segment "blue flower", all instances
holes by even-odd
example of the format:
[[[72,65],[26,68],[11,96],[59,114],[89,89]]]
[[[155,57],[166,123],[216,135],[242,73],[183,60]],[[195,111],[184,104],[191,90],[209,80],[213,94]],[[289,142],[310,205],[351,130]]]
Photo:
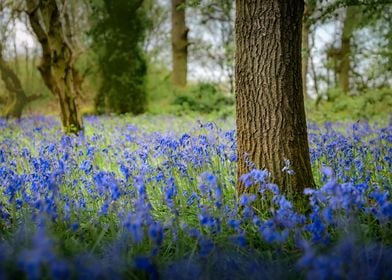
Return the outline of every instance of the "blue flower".
[[[240,227],[241,221],[237,220],[230,219],[228,223],[230,227],[232,227],[234,229],[238,230]]]
[[[86,175],[89,175],[91,173],[92,169],[92,165],[90,160],[86,160],[82,162],[80,166],[80,169],[85,172]]]
[[[240,198],[239,204],[242,206],[248,206],[253,202],[256,200],[256,195],[252,194],[242,194]]]
[[[213,249],[214,247],[214,243],[209,239],[202,238],[199,242],[200,249],[199,254],[201,257],[205,257],[209,255]]]
[[[148,233],[149,238],[154,241],[156,245],[160,246],[161,245],[164,238],[163,229],[163,228],[160,223],[154,223],[149,226]]]
[[[153,262],[147,257],[136,257],[134,261],[134,265],[136,269],[144,271],[148,273],[149,278],[155,280],[155,279],[159,279],[159,274],[157,269]]]
[[[245,247],[247,244],[247,240],[244,234],[241,234],[231,237],[232,242],[237,245],[241,247]]]

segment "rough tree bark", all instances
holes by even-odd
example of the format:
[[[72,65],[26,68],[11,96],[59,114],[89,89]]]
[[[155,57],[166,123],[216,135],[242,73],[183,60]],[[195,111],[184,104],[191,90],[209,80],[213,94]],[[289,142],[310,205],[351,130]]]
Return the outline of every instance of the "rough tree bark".
[[[66,132],[71,133],[77,133],[83,129],[83,125],[81,116],[78,110],[78,98],[80,88],[78,82],[78,73],[75,67],[75,62],[77,54],[72,43],[71,33],[67,21],[67,9],[64,8],[65,0],[37,0],[35,1],[27,1],[28,12],[27,12],[31,26],[42,48],[42,58],[41,63],[38,68],[46,85],[58,98],[60,103],[62,124]]]
[[[188,32],[189,30],[186,25],[185,18],[185,0],[171,0],[171,16],[172,26],[171,30],[172,52],[172,61],[173,65],[172,74],[172,85],[179,87],[185,87],[187,83],[187,70],[188,48]]]
[[[296,193],[301,193],[305,187],[315,187],[311,169],[308,144],[301,74],[301,28],[304,5],[303,0],[262,0],[256,1],[236,0],[236,67],[235,71],[236,79],[236,91],[238,167],[238,178],[243,174],[249,172],[251,168],[247,161],[254,163],[256,168],[267,169],[271,174],[270,180],[277,184],[284,191],[292,191]],[[282,171],[285,159],[290,160],[294,175],[288,175]],[[242,182],[237,179],[237,189],[240,194],[246,191]]]

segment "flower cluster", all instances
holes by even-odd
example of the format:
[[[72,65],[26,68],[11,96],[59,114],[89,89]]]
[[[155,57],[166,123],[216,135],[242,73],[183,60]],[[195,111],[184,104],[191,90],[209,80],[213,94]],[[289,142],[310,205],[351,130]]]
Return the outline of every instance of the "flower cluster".
[[[237,156],[234,123],[199,123],[169,117],[160,119],[158,127],[151,124],[158,121],[149,117],[139,117],[132,119],[112,117],[86,117],[86,131],[78,136],[67,136],[61,132],[59,123],[51,118],[31,117],[18,122],[0,120],[1,133],[0,138],[0,279],[24,278],[35,279],[68,279],[177,278],[258,279],[262,275],[278,278],[300,278],[304,276],[309,279],[352,278],[392,278],[391,222],[392,218],[391,183],[392,125],[381,127],[365,124],[326,124],[322,127],[315,125],[309,126],[310,155],[318,188],[305,190],[304,201],[301,205],[285,196],[278,185],[271,183],[269,170],[253,169],[239,178],[248,192],[238,196],[235,189]],[[295,176],[288,159],[282,159],[287,176]]]

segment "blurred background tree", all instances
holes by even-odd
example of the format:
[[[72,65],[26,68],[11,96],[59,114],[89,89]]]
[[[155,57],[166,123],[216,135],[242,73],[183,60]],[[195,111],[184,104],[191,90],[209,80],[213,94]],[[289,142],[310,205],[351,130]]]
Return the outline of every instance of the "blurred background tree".
[[[15,35],[12,39],[13,55],[13,60],[7,59],[7,53],[5,49],[5,42],[13,35],[9,26],[13,25],[14,27],[17,20],[21,20],[22,14],[20,10],[16,8],[19,3],[16,3],[12,6],[8,6],[1,3],[0,9],[2,16],[0,19],[0,76],[5,89],[5,94],[0,95],[0,103],[2,103],[4,107],[0,116],[8,118],[12,117],[15,118],[20,118],[23,111],[29,102],[31,102],[41,97],[39,94],[31,94],[31,92],[27,93],[25,89],[26,85],[32,82],[31,69],[32,71],[28,49],[26,47],[26,55],[23,70],[19,65],[19,61],[20,57],[18,55]],[[25,84],[20,78],[20,72],[24,70]]]
[[[12,68],[8,64],[3,53],[4,48],[3,43],[5,41],[8,34],[7,26],[11,22],[14,15],[11,10],[8,10],[8,19],[7,14],[4,10],[3,16],[4,15],[1,19],[0,34],[0,76],[2,80],[6,90],[8,94],[4,99],[3,103],[7,104],[5,109],[2,115],[7,118],[11,117],[20,118],[23,110],[27,103],[27,97],[20,80],[18,76]]]
[[[179,71],[186,79],[186,87],[173,85],[174,73],[173,69],[172,14],[172,0],[117,1],[97,0],[67,1],[72,38],[79,51],[74,65],[80,75],[79,83],[80,91],[79,101],[81,114],[111,113],[188,114],[217,114],[221,116],[234,115],[234,68],[235,38],[234,29],[235,1],[223,0],[192,0],[176,2],[175,12],[183,15],[182,31],[186,30],[187,53],[186,70]],[[392,10],[390,1],[376,0],[369,1],[351,0],[305,0],[306,7],[302,27],[302,68],[307,115],[311,120],[377,118],[390,111],[392,104],[392,32],[390,17]],[[40,96],[35,102],[27,103],[23,111],[26,114],[58,114],[60,107],[58,99],[46,87],[37,69],[37,63],[43,52],[24,13],[26,0],[1,0],[1,19],[6,19],[7,8],[14,16],[12,22],[2,23],[7,36],[1,38],[3,48],[2,57],[5,64],[17,75],[26,96]],[[4,82],[0,80],[0,110],[3,116],[9,112],[12,97]]]
[[[45,84],[50,91],[57,97],[60,107],[60,114],[63,127],[66,132],[78,134],[83,128],[83,121],[79,109],[79,99],[82,93],[82,81],[80,73],[76,66],[76,62],[79,56],[79,51],[76,38],[71,22],[71,15],[72,11],[69,3],[64,0],[58,1],[54,0],[44,1],[38,0],[36,1],[27,1],[25,11],[28,15],[29,23],[40,45],[42,51],[41,60],[38,69]]]
[[[122,0],[116,1],[105,0],[101,1],[94,1],[92,5],[94,19],[91,35],[93,42],[92,46],[96,54],[100,72],[102,76],[101,85],[96,96],[95,103],[97,113],[117,113],[121,114],[125,113],[140,114],[146,112],[147,98],[145,79],[147,72],[147,67],[143,45],[147,28],[149,23],[142,1],[138,0]]]
[[[188,34],[189,30],[186,24],[186,18],[185,14],[186,10],[186,0],[171,0],[171,30],[172,52],[172,80],[173,86],[178,87],[185,87],[187,83],[187,75],[188,53]]]

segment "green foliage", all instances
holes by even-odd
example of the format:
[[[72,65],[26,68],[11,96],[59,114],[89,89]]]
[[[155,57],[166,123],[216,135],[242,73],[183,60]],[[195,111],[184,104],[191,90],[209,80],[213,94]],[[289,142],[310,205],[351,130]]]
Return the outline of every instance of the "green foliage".
[[[167,114],[180,116],[189,115],[201,115],[199,114],[222,117],[234,116],[234,97],[225,91],[221,89],[221,85],[203,82],[194,84],[190,84],[187,88],[181,90],[172,86],[170,79],[170,70],[164,66],[156,64],[148,65],[147,83],[148,97],[148,112],[153,115],[162,114]]]
[[[164,66],[151,62],[148,66],[148,71],[146,79],[146,82],[148,94],[148,112],[155,115],[156,114],[168,113],[170,105],[172,102],[174,93],[174,89],[170,79],[171,71]]]
[[[328,120],[332,121],[347,120],[370,120],[381,121],[385,119],[391,112],[390,108],[392,108],[392,89],[387,87],[380,89],[373,89],[362,92],[358,95],[345,95],[338,89],[332,89],[327,92],[327,100],[323,100],[317,105],[313,100],[307,101],[306,106],[308,119],[315,121],[323,121]]]
[[[173,104],[181,107],[181,112],[197,112],[207,114],[220,111],[225,108],[232,106],[234,104],[234,100],[232,96],[227,96],[221,91],[217,85],[209,83],[200,83],[189,91],[188,93],[183,92],[178,94],[173,102]]]
[[[93,47],[98,57],[98,62],[102,77],[102,82],[96,100],[96,107],[97,113],[125,113],[142,114],[146,109],[146,105],[147,99],[146,94],[145,77],[147,72],[147,68],[142,45],[145,36],[145,32],[149,24],[144,10],[142,6],[142,1],[130,0],[120,0],[116,1],[105,0],[101,1],[97,1],[93,4],[94,16],[97,20],[91,33],[94,43]]]

